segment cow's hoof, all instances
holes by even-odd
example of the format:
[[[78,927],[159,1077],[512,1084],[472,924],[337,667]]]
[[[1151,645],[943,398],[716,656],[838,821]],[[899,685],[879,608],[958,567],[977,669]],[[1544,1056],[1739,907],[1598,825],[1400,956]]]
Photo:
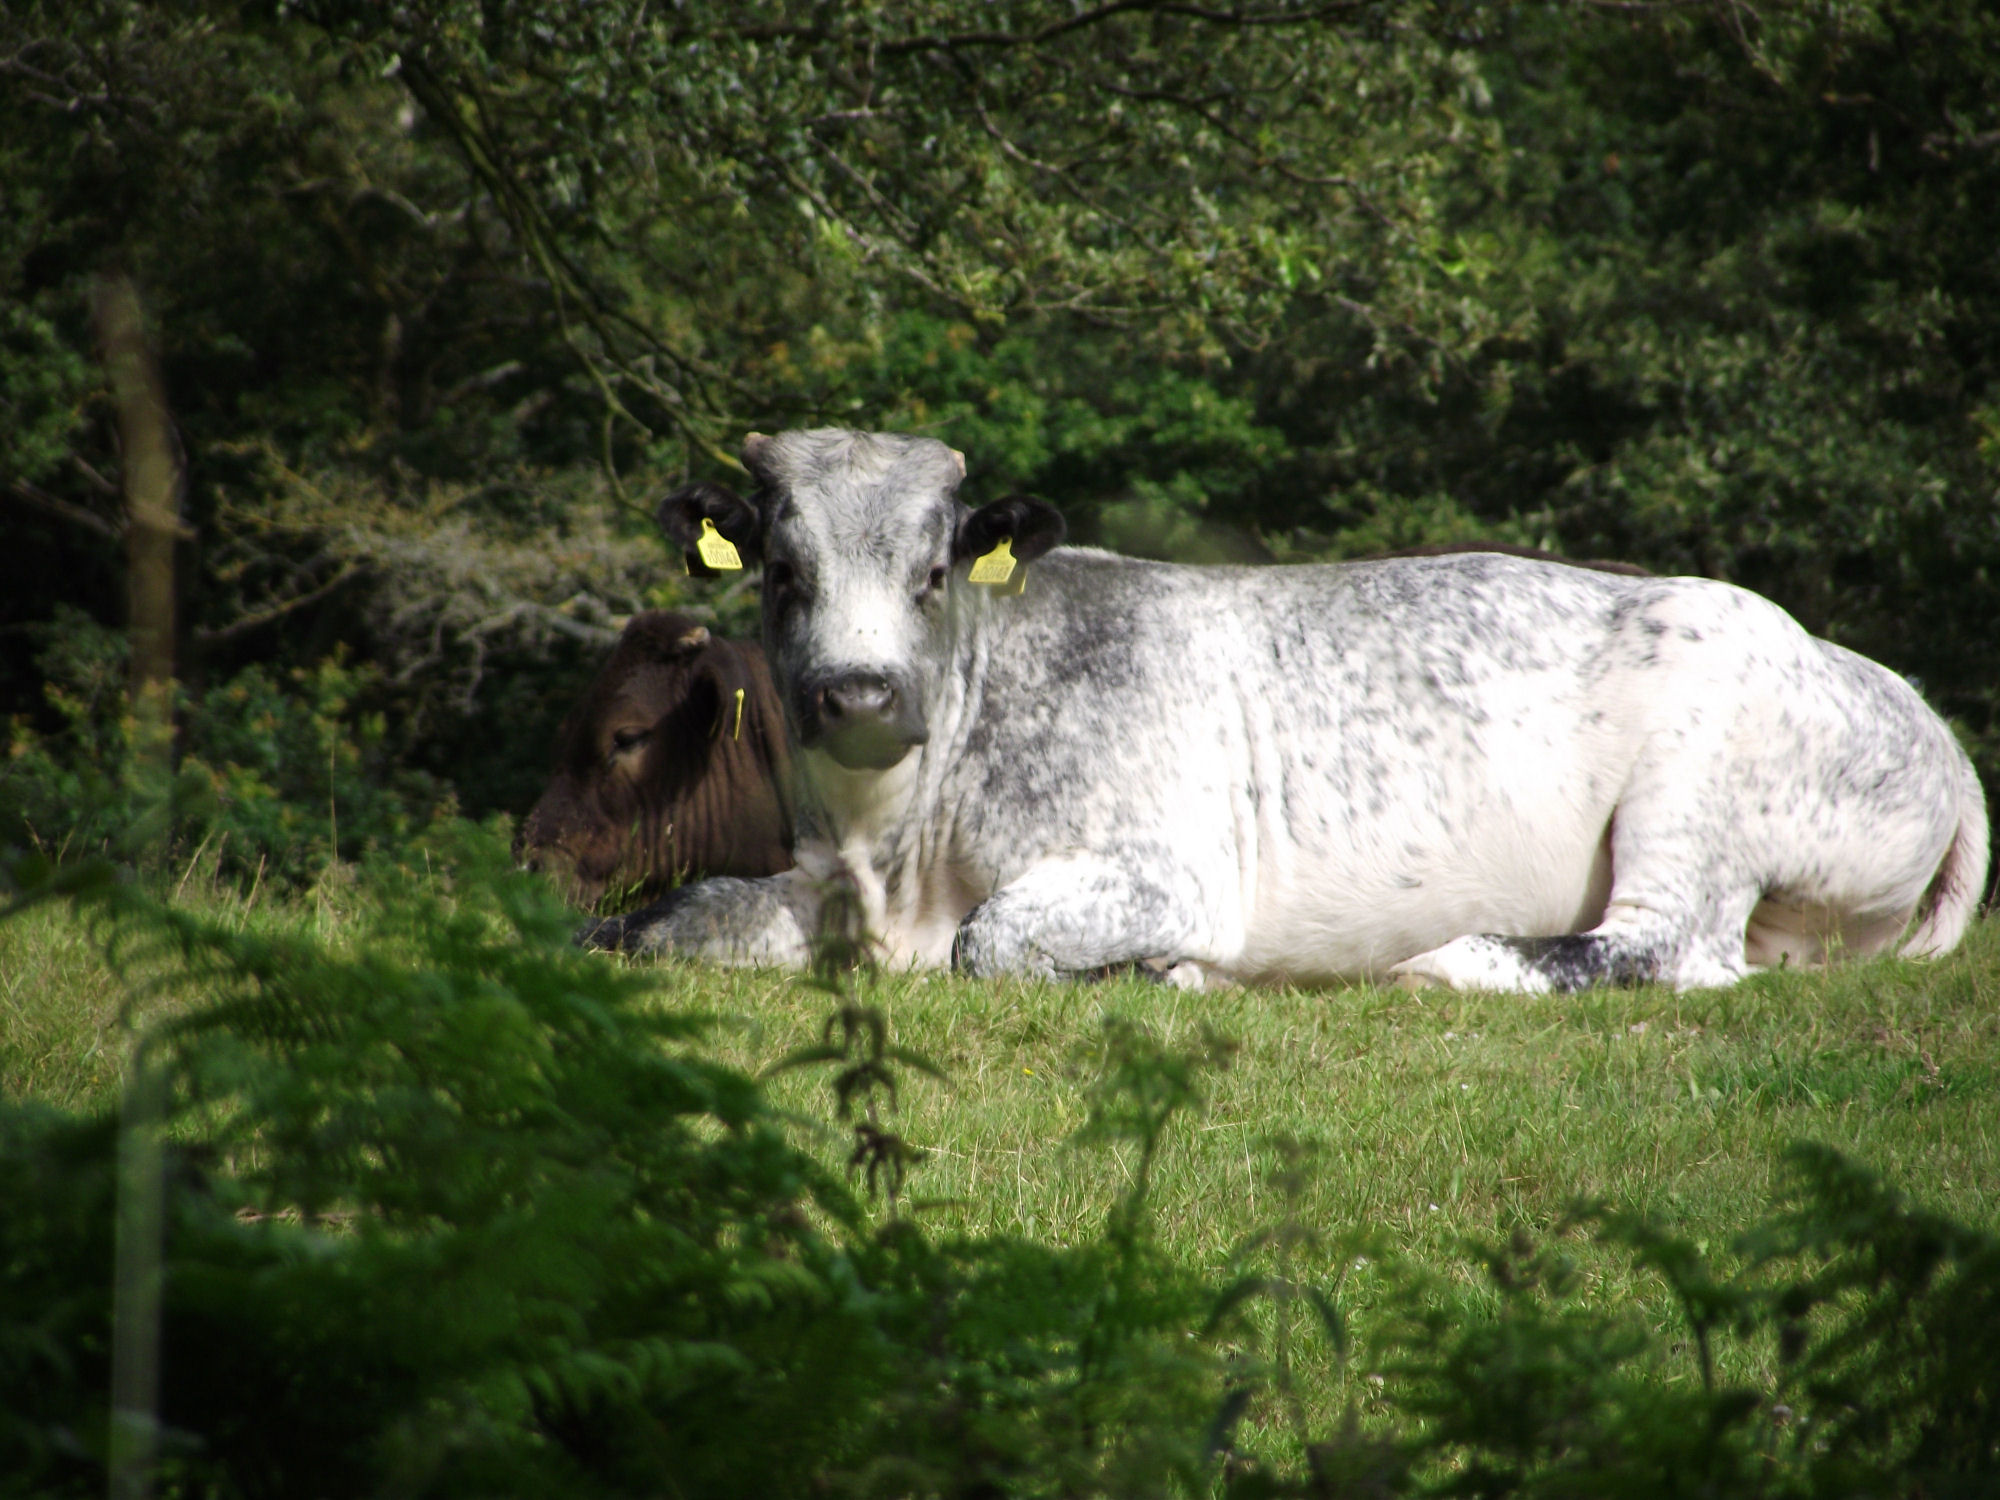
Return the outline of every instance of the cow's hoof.
[[[1216,985],[1202,965],[1192,960],[1173,961],[1162,958],[1149,958],[1128,965],[1112,966],[1100,972],[1107,977],[1121,971],[1173,988],[1185,990],[1202,990]]]
[[[620,915],[597,920],[580,929],[574,937],[574,942],[580,947],[610,951],[620,951],[624,945],[626,934],[626,919]]]

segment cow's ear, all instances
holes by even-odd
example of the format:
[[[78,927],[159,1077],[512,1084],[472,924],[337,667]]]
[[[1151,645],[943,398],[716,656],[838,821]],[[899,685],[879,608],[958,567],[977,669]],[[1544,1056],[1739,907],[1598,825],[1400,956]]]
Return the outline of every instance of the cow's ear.
[[[689,485],[668,495],[659,505],[656,519],[671,542],[683,550],[690,575],[710,578],[743,567],[746,560],[754,561],[760,552],[761,519],[753,505],[722,485],[704,482]]]
[[[966,516],[958,528],[953,550],[954,562],[983,557],[1003,539],[1011,541],[1010,554],[1020,563],[1032,562],[1060,543],[1067,533],[1061,513],[1046,503],[1026,496],[1016,495],[988,503]]]

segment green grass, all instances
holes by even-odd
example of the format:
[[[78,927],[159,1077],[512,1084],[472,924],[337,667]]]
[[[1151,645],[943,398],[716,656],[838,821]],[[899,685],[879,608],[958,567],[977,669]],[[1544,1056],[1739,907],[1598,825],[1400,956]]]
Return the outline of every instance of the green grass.
[[[1740,1229],[1769,1213],[1782,1149],[1800,1139],[1828,1144],[1878,1170],[1915,1200],[1973,1225],[2000,1222],[2000,922],[1987,920],[1944,962],[1871,961],[1825,972],[1760,974],[1731,990],[1680,994],[1659,987],[1536,997],[1380,989],[1179,991],[1132,981],[1094,985],[979,984],[940,976],[883,978],[871,990],[901,1042],[940,1063],[951,1085],[906,1075],[897,1129],[934,1153],[909,1185],[933,1229],[1077,1239],[1098,1229],[1132,1167],[1128,1158],[1070,1142],[1087,1113],[1088,1049],[1109,1015],[1142,1021],[1165,1041],[1191,1045],[1208,1026],[1238,1043],[1229,1067],[1211,1079],[1206,1109],[1176,1127],[1155,1169],[1153,1201],[1164,1244],[1187,1263],[1218,1270],[1248,1236],[1293,1212],[1325,1237],[1298,1272],[1341,1285],[1345,1306],[1366,1313],[1372,1268],[1391,1254],[1481,1295],[1483,1268],[1464,1253],[1468,1241],[1504,1239],[1517,1225],[1545,1236],[1580,1197],[1656,1214],[1720,1257]],[[662,1003],[710,1007],[725,1018],[724,1056],[751,1069],[815,1037],[826,999],[798,979],[721,975],[671,963],[660,967]],[[1571,1247],[1601,1308],[1626,1307],[1655,1328],[1678,1323],[1665,1284],[1580,1240]],[[1272,1142],[1288,1137],[1317,1145],[1304,1192],[1292,1211],[1271,1192]],[[773,1081],[773,1096],[802,1114],[829,1115],[823,1083],[791,1074]]]
[[[81,1110],[108,1105],[116,1094],[127,1049],[124,1017],[128,1009],[147,1010],[155,1003],[138,976],[120,976],[105,961],[103,931],[61,902],[43,902],[0,919],[0,1097],[35,1099],[64,1109]],[[308,926],[321,936],[339,932],[343,918],[342,898],[351,890],[351,872],[343,867],[307,895],[288,902],[275,901],[217,880],[212,864],[200,864],[161,888],[212,918],[236,925]]]
[[[1962,952],[1939,964],[1876,962],[1820,974],[1762,974],[1729,991],[1681,994],[1653,988],[1537,998],[1388,989],[1176,991],[1132,982],[1075,986],[972,983],[943,977],[882,979],[872,990],[901,1043],[934,1058],[952,1076],[949,1088],[914,1075],[906,1081],[900,1129],[937,1153],[916,1182],[923,1195],[951,1201],[930,1215],[953,1228],[1067,1235],[1101,1221],[1122,1169],[1067,1142],[1086,1112],[1083,1054],[1108,1015],[1141,1020],[1170,1043],[1213,1027],[1239,1044],[1231,1066],[1212,1080],[1208,1108],[1179,1131],[1160,1164],[1155,1202],[1172,1243],[1199,1260],[1221,1255],[1261,1217],[1259,1162],[1273,1136],[1317,1140],[1323,1152],[1303,1209],[1322,1226],[1384,1231],[1418,1253],[1443,1249],[1465,1234],[1554,1221],[1576,1196],[1602,1196],[1690,1223],[1730,1224],[1769,1192],[1774,1155],[1791,1140],[1817,1139],[1863,1158],[1946,1211],[1990,1222],[2000,1201],[2000,925],[1987,922]],[[719,975],[662,965],[662,1003],[707,1006],[725,1018],[724,1055],[755,1068],[814,1033],[825,998],[794,979]],[[808,1082],[788,1077],[773,1092],[794,1107],[824,1113]]]
[[[1769,1212],[1780,1152],[1794,1140],[1823,1142],[1881,1172],[1915,1201],[1977,1226],[2000,1222],[2000,920],[1988,920],[1946,961],[1875,961],[1818,973],[1764,973],[1728,991],[1679,994],[1654,987],[1535,998],[1373,988],[1182,991],[1135,981],[1066,985],[973,982],[940,975],[889,975],[861,983],[859,996],[885,1012],[897,1042],[937,1062],[948,1084],[905,1068],[894,1127],[931,1154],[909,1182],[909,1205],[936,1233],[1017,1234],[1068,1244],[1097,1234],[1134,1168],[1130,1153],[1074,1144],[1089,1109],[1092,1049],[1108,1016],[1140,1021],[1169,1046],[1195,1046],[1208,1028],[1235,1042],[1228,1066],[1208,1077],[1206,1107],[1175,1125],[1154,1170],[1152,1204],[1164,1248],[1188,1265],[1220,1274],[1237,1245],[1291,1213],[1323,1235],[1295,1270],[1339,1289],[1343,1305],[1365,1323],[1385,1257],[1419,1268],[1475,1297],[1486,1287],[1467,1242],[1553,1232],[1579,1197],[1654,1213],[1723,1258],[1736,1232]],[[64,908],[49,905],[0,924],[0,1090],[76,1109],[108,1104],[116,1089],[125,987],[106,970],[89,932]],[[801,977],[654,965],[659,1005],[712,1013],[719,1059],[755,1072],[817,1037],[832,1002]],[[1580,1237],[1571,1246],[1596,1305],[1665,1329],[1678,1322],[1666,1285]],[[308,925],[338,937],[343,920],[338,884],[291,904],[247,900],[194,882],[184,896],[235,922]],[[777,1075],[770,1093],[833,1160],[848,1149],[821,1071]],[[1271,1183],[1276,1141],[1303,1140],[1314,1153],[1297,1203],[1281,1202]],[[1306,1383],[1318,1411],[1336,1411],[1345,1378],[1323,1365]],[[1666,1378],[1695,1379],[1692,1358]]]

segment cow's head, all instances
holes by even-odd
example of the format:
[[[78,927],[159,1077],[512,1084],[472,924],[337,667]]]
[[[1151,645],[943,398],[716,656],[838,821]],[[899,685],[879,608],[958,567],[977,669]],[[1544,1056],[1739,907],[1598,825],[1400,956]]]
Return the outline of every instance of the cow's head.
[[[559,732],[550,782],[519,828],[514,854],[531,868],[550,870],[580,904],[593,905],[614,894],[647,899],[690,874],[764,875],[788,867],[790,834],[784,806],[782,741],[770,685],[755,647],[722,640],[685,614],[649,610],[632,617],[608,660],[575,705]]]
[[[669,496],[659,508],[661,526],[682,548],[695,548],[707,520],[748,558],[762,559],[764,631],[773,671],[802,746],[823,751],[849,771],[887,770],[929,737],[929,712],[948,660],[950,594],[973,560],[1008,538],[1014,558],[1026,564],[1061,541],[1064,530],[1059,514],[1042,502],[1014,496],[972,511],[955,497],[965,471],[963,455],[932,438],[826,429],[750,436],[743,456],[757,487],[747,499],[717,485],[697,484]]]

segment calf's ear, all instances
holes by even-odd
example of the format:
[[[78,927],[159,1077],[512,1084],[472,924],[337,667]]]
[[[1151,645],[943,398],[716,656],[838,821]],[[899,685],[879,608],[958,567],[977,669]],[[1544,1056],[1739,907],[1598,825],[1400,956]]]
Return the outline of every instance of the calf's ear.
[[[1026,496],[1015,495],[991,502],[971,512],[959,525],[952,554],[955,562],[982,557],[1004,539],[1011,541],[1010,553],[1018,562],[1027,563],[1037,559],[1063,540],[1067,530],[1061,514],[1047,503]]]
[[[669,540],[683,550],[689,574],[700,577],[715,577],[727,569],[728,550],[716,548],[713,539],[717,535],[734,549],[738,567],[760,555],[761,520],[755,506],[719,484],[703,482],[688,485],[663,498],[656,513],[658,522]],[[719,566],[712,562],[717,556],[725,559]]]

